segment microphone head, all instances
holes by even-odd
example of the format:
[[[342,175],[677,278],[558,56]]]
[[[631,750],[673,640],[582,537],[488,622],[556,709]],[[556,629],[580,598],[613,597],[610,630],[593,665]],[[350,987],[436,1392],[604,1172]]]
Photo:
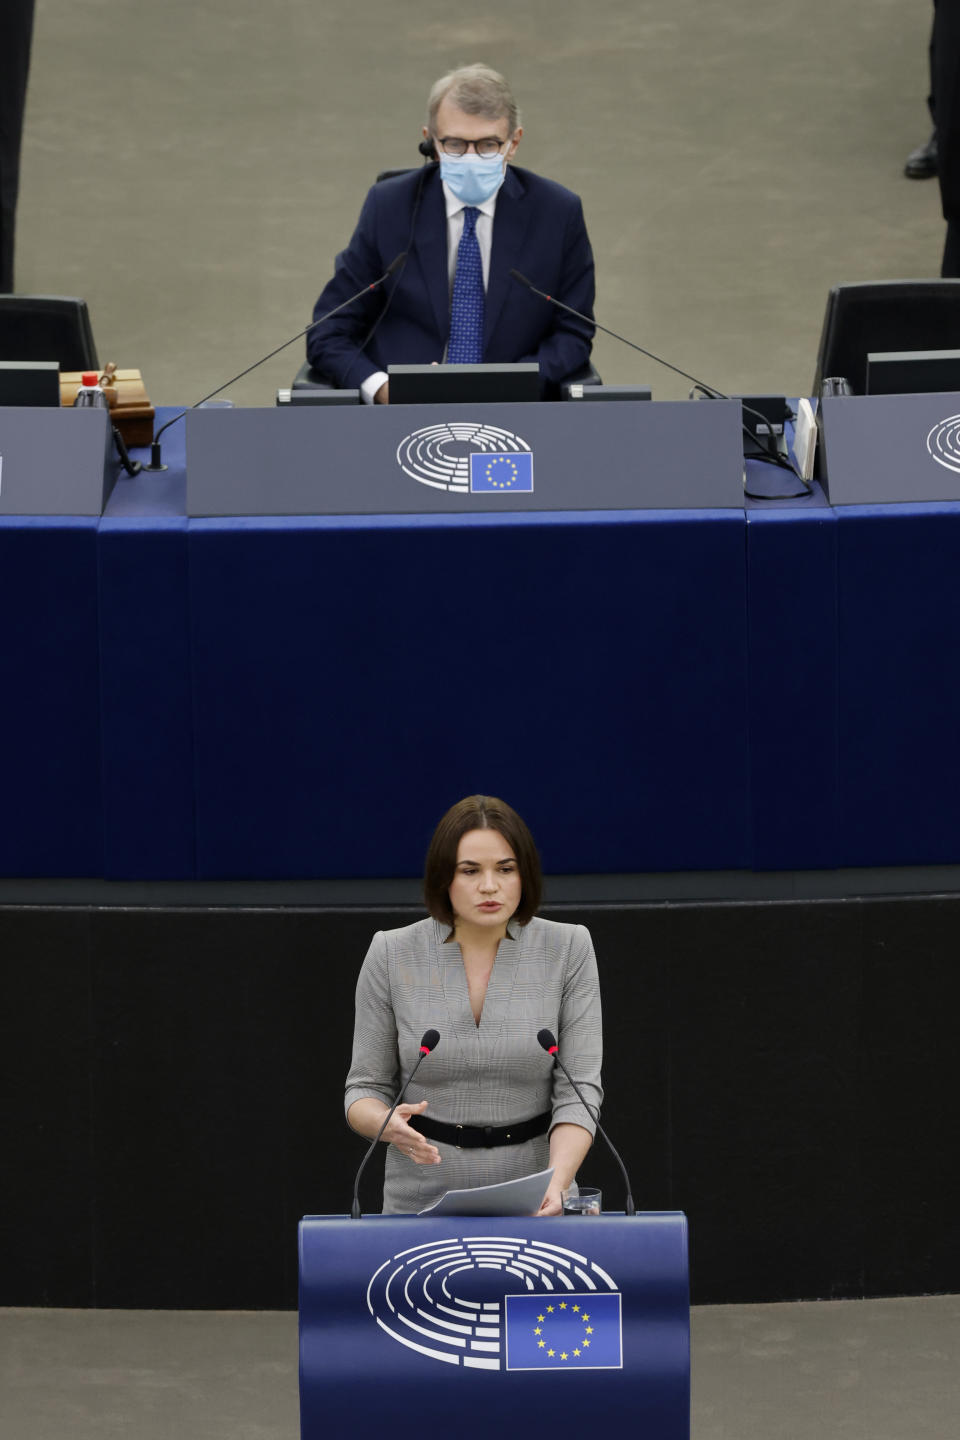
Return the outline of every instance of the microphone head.
[[[509,271],[510,277],[518,281],[528,288],[532,288],[532,282],[520,272],[516,269],[512,269]]]
[[[538,1031],[537,1039],[542,1048],[552,1055],[556,1055],[558,1049],[558,1045],[555,1037],[549,1029],[543,1028]]]
[[[440,1038],[439,1033],[436,1029],[431,1028],[426,1031],[421,1038],[420,1047],[421,1054],[429,1054],[438,1044]]]
[[[384,279],[393,275],[405,261],[407,257],[407,251],[401,251],[390,264],[385,272]]]

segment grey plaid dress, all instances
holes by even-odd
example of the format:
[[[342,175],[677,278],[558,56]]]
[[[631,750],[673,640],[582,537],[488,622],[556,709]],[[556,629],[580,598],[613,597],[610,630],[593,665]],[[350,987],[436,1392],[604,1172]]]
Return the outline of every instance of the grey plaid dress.
[[[552,1110],[552,1123],[573,1122],[595,1134],[594,1122],[536,1038],[539,1028],[548,1027],[558,1038],[564,1062],[592,1105],[601,1105],[601,1009],[596,960],[587,928],[538,918],[523,926],[511,921],[492,970],[479,1026],[474,1021],[459,944],[444,942],[451,929],[430,918],[402,928],[375,934],[358,979],[352,1064],[346,1081],[345,1110],[362,1097],[376,1097],[388,1105],[418,1058],[420,1037],[431,1026],[440,1033],[439,1043],[422,1065],[404,1100],[410,1103],[428,1100],[427,1117],[449,1123],[503,1126]],[[500,1182],[544,1169],[550,1161],[547,1134],[518,1145],[465,1151],[440,1143],[441,1165],[419,1166],[391,1146],[387,1147],[383,1212],[416,1213],[448,1190]]]

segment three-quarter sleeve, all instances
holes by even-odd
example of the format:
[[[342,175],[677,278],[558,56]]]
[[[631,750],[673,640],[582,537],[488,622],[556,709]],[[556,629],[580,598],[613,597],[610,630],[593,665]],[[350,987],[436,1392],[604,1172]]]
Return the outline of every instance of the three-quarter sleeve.
[[[602,1025],[600,991],[596,959],[589,931],[584,926],[576,925],[567,958],[559,1013],[558,1042],[560,1056],[589,1104],[598,1111],[603,1098],[601,1082],[602,1050]],[[586,1110],[559,1066],[554,1066],[551,1126],[561,1123],[575,1123],[595,1135],[596,1125],[593,1116]]]
[[[383,932],[377,932],[373,938],[361,970],[356,989],[354,1038],[351,1064],[345,1087],[345,1114],[356,1100],[375,1097],[390,1106],[398,1086],[399,1071],[397,1022],[392,1002],[386,940]]]

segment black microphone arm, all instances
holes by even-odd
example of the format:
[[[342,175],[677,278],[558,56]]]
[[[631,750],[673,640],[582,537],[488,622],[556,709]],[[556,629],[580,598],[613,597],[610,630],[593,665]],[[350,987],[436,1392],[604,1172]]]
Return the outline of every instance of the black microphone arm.
[[[302,338],[317,326],[328,320],[367,294],[378,289],[396,272],[406,259],[407,251],[399,253],[379,278],[361,288],[358,292],[318,318],[277,347],[194,404],[173,417],[157,430],[152,442],[150,464],[143,467],[147,471],[161,471],[167,468],[162,462],[162,454],[159,442],[161,436],[167,428],[181,419],[192,409],[198,408]]]
[[[435,1029],[428,1029],[421,1038],[419,1056],[410,1074],[404,1082],[376,1135],[370,1144],[360,1164],[354,1182],[351,1218],[356,1219],[362,1218],[359,1200],[359,1185],[364,1170],[396,1109],[401,1102],[421,1063],[436,1047],[439,1042],[439,1032]]]
[[[535,287],[529,279],[516,269],[511,269],[509,273],[511,277],[551,304],[585,322],[684,378],[689,380],[709,399],[727,400],[733,398],[717,389],[619,334],[604,326],[589,316],[577,311],[555,297]],[[771,431],[769,451],[763,458],[783,468],[789,469],[806,488],[798,494],[809,494],[812,488],[789,461],[778,455],[775,448],[775,438]],[[764,423],[768,423],[766,416],[741,401],[741,409]],[[757,436],[742,424],[743,431],[752,440],[756,440]]]
[[[554,1061],[561,1069],[587,1111],[595,1120],[597,1127],[622,1172],[626,1192],[625,1199],[625,1214],[632,1217],[637,1213],[627,1172],[619,1153],[600,1123],[598,1109],[587,1102],[582,1092],[560,1057],[556,1038],[549,1029],[543,1028],[537,1033],[537,1039],[542,1048],[553,1057]]]
[[[516,269],[511,269],[509,275],[529,289],[536,295],[617,340],[684,378],[689,380],[700,389],[708,394],[710,398],[725,399],[729,397],[646,349],[602,325],[594,319],[578,311],[551,295],[535,287],[529,279]]]

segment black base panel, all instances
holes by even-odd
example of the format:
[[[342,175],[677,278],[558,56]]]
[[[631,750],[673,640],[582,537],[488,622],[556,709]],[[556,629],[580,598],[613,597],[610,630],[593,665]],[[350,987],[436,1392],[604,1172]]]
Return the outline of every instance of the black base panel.
[[[7,1081],[0,1098],[4,1159],[0,1304],[164,1308],[284,1308],[296,1305],[296,1225],[302,1213],[346,1211],[362,1144],[344,1125],[341,1096],[350,1050],[355,977],[372,933],[419,917],[413,909],[171,909],[0,907],[0,947],[4,976],[0,1039]],[[549,914],[590,926],[600,962],[605,1016],[605,1124],[625,1156],[640,1209],[684,1209],[690,1217],[693,1300],[708,1303],[959,1291],[960,1249],[954,1206],[960,1114],[955,1068],[960,896],[827,901],[556,907]],[[608,1156],[595,1147],[580,1176],[603,1187],[607,1208],[622,1207],[622,1183]],[[364,1204],[379,1207],[376,1164],[365,1177]]]

